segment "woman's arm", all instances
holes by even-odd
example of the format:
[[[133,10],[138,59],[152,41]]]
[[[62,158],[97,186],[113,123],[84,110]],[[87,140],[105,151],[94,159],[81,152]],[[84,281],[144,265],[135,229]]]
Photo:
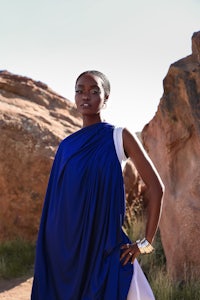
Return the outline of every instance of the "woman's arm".
[[[147,189],[146,196],[147,220],[146,224],[145,237],[149,243],[152,243],[156,233],[158,226],[161,213],[162,203],[162,199],[164,191],[164,186],[152,162],[139,141],[125,128],[123,131],[123,143],[124,149],[126,156],[130,158],[134,164],[137,170],[145,184]],[[124,263],[127,263],[130,259],[130,254],[132,263],[135,258],[140,252],[136,243],[131,246],[125,245],[121,248],[125,250],[120,258],[125,259]]]

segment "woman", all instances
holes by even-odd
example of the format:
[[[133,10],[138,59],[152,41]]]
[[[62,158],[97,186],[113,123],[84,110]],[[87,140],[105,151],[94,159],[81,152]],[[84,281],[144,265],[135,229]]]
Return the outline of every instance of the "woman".
[[[140,253],[148,253],[153,250],[152,243],[158,226],[161,209],[161,202],[163,191],[162,184],[150,160],[134,137],[127,129],[117,130],[114,126],[102,121],[101,112],[109,97],[110,91],[110,85],[105,75],[97,71],[86,71],[79,76],[75,85],[75,100],[78,111],[82,114],[83,128],[68,137],[62,141],[56,154],[49,181],[41,221],[37,245],[34,279],[31,300],[120,300],[131,299],[130,286],[134,271],[133,262]],[[145,183],[148,191],[148,201],[147,205],[148,213],[146,226],[145,239],[139,242],[132,243],[122,230],[123,220],[125,210],[124,203],[124,186],[120,161],[124,156],[129,157],[134,163]]]

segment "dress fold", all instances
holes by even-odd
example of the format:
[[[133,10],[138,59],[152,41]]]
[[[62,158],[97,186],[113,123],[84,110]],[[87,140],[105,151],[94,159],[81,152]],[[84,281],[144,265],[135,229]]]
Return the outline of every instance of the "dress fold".
[[[34,279],[31,300],[125,300],[127,297],[134,269],[130,263],[123,267],[120,261],[120,246],[124,243],[130,242],[122,229],[125,207],[125,198],[122,171],[115,149],[113,138],[113,126],[104,122],[85,127],[66,138],[61,142],[56,153],[50,176],[43,208],[37,243]]]

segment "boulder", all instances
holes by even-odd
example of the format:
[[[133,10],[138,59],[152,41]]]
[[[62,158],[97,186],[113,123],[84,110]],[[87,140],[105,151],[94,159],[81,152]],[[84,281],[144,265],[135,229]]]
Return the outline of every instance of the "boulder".
[[[200,32],[195,32],[192,37],[192,54],[176,62],[171,65],[163,82],[164,92],[159,104],[158,109],[153,119],[142,130],[142,135],[143,144],[148,153],[158,170],[164,183],[166,189],[164,198],[163,209],[160,225],[160,229],[162,241],[167,261],[167,267],[170,275],[177,280],[183,280],[200,276],[200,260],[199,251],[200,215]]]
[[[1,71],[0,74],[0,173],[0,240],[6,240],[18,237],[34,241],[36,239],[42,207],[53,159],[59,143],[62,139],[77,130],[81,127],[81,119],[74,107],[73,103],[53,91],[45,84],[41,82],[35,81],[29,78],[12,74],[6,71]]]

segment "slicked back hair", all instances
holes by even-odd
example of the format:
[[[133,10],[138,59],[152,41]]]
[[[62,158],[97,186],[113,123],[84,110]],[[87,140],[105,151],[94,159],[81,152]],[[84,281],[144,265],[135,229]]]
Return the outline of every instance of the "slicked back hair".
[[[87,70],[80,74],[76,80],[75,86],[76,85],[79,79],[84,75],[93,75],[98,77],[103,80],[103,85],[106,97],[107,96],[109,96],[110,92],[110,83],[107,77],[102,72],[95,70]]]

